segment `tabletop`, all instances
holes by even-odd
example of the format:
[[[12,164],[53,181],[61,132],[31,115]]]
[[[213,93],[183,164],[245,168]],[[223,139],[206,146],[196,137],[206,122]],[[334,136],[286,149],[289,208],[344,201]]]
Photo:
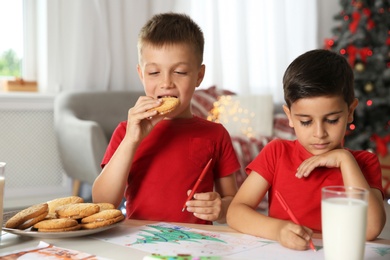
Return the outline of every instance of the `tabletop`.
[[[322,247],[322,241],[318,233],[314,236],[313,240],[318,250],[316,253],[310,250],[302,251],[297,251],[285,248],[274,241],[266,240],[242,234],[225,225],[204,225],[181,223],[168,223],[151,221],[135,220],[130,219],[122,222],[109,230],[103,231],[97,234],[77,237],[63,238],[43,238],[22,236],[8,233],[3,230],[0,243],[0,255],[4,254],[37,247],[40,241],[43,241],[54,246],[92,254],[103,258],[114,259],[138,259],[142,260],[144,257],[152,254],[148,249],[163,249],[175,251],[181,248],[194,248],[199,247],[198,255],[205,255],[204,252],[221,253],[226,253],[231,252],[231,254],[221,256],[221,259],[231,260],[252,259],[257,258],[261,255],[261,259],[281,259],[285,260],[287,255],[289,259],[324,259]],[[179,237],[174,240],[156,243],[150,240],[155,238],[156,232],[150,230],[140,238],[144,243],[135,246],[135,240],[130,244],[126,241],[136,234],[139,234],[139,230],[146,230],[147,227],[160,228],[158,232],[162,231],[162,227],[175,227],[171,230],[180,230],[192,238],[181,242]],[[390,240],[384,239],[378,239],[374,241],[366,243],[366,255],[365,259],[390,259]],[[210,241],[195,240],[201,238],[190,235],[197,231],[201,231],[202,235],[208,237]],[[213,240],[224,240],[217,249]],[[152,242],[147,245],[147,242]]]

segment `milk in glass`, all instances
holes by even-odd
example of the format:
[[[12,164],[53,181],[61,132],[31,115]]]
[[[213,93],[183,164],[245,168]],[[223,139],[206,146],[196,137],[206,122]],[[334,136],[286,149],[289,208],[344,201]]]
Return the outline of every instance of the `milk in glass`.
[[[343,198],[336,197],[334,198],[322,199],[322,229],[325,260],[342,259],[359,260],[364,258],[365,241],[366,233],[367,211],[368,206],[367,201],[351,198]]]

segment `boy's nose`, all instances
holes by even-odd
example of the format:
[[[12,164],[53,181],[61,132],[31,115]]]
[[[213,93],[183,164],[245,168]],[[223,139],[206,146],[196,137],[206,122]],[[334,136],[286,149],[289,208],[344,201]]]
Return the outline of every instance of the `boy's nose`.
[[[165,75],[162,80],[161,85],[162,88],[170,88],[172,85],[172,80],[170,76],[169,75]]]
[[[327,134],[326,130],[323,124],[324,123],[318,123],[314,125],[314,136],[318,138],[322,138],[326,136]]]

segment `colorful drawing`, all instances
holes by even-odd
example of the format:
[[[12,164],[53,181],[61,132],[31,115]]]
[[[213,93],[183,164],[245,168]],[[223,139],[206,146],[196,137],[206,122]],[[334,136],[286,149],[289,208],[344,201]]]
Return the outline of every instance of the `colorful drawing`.
[[[45,259],[56,260],[54,259],[63,260],[108,260],[108,259],[101,257],[82,252],[75,250],[68,249],[54,246],[54,245],[46,243],[47,242],[40,241],[37,247],[26,248],[21,250],[0,254],[0,259],[15,259],[15,260],[19,259],[40,260]]]
[[[154,224],[146,225],[138,227],[124,228],[119,229],[105,233],[93,235],[93,237],[104,241],[125,246],[156,254],[167,255],[183,254],[217,256],[234,254],[254,248],[261,247],[270,243],[276,243],[275,241],[265,240],[252,236],[241,234],[238,236],[202,230],[161,222]]]
[[[157,231],[146,229],[140,230],[152,235],[144,234],[140,234],[141,238],[138,238],[133,245],[139,244],[152,243],[165,242],[169,242],[178,244],[184,241],[191,241],[199,243],[206,240],[219,242],[222,243],[227,243],[220,239],[210,236],[206,234],[192,232],[175,227],[167,227],[156,225],[146,225],[149,227],[156,229]]]
[[[376,247],[372,246],[371,248],[373,251],[381,256],[383,256],[390,255],[390,247]]]

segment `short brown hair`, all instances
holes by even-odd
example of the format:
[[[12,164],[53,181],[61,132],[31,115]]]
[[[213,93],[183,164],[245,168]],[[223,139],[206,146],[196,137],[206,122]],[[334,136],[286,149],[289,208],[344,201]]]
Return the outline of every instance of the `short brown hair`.
[[[155,15],[142,27],[138,37],[138,54],[140,58],[141,56],[142,47],[146,44],[150,44],[154,46],[161,47],[167,44],[177,44],[183,43],[192,46],[199,61],[199,65],[201,65],[203,61],[204,43],[204,37],[201,29],[187,14],[171,13],[163,13]]]
[[[332,51],[321,49],[309,51],[299,56],[290,64],[286,70],[283,78],[284,98],[289,108],[291,104],[302,98],[306,98],[322,96],[341,96],[348,105],[349,106],[355,100],[354,87],[354,77],[352,68],[344,57]]]

